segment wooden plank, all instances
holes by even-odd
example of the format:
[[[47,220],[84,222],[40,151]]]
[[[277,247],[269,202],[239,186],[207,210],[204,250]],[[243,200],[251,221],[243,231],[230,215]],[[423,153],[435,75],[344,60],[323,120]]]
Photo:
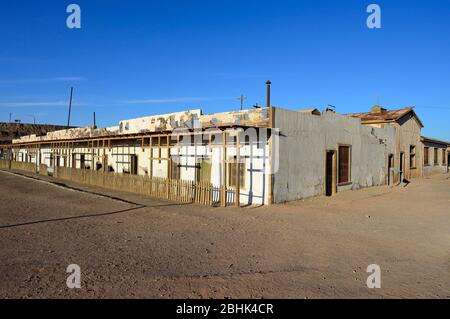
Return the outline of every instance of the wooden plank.
[[[269,170],[270,168],[268,179],[269,183],[268,198],[268,205],[272,205],[274,202],[273,188],[274,184],[274,177],[272,172],[273,170],[273,156],[278,156],[278,154],[275,155],[273,151],[273,130],[275,127],[275,111],[274,107],[269,107],[269,128],[270,132],[269,147]]]
[[[236,177],[235,184],[235,189],[236,187],[235,196],[235,205],[236,207],[240,207],[240,158],[240,148],[239,131],[237,131],[236,136],[236,156],[235,175],[235,179]]]
[[[226,133],[225,129],[222,133],[223,145],[223,151],[222,157],[223,155],[222,162],[222,176],[221,195],[221,207],[226,207],[226,176],[227,178],[226,170],[226,166],[227,146],[226,137]]]

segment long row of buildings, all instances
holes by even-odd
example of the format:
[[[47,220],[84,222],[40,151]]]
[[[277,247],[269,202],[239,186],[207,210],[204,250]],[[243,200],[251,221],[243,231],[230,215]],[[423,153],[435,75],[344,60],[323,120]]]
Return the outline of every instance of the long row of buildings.
[[[76,171],[97,172],[125,177],[130,175],[143,176],[150,180],[167,181],[167,198],[186,197],[179,185],[168,183],[175,181],[191,182],[194,188],[187,196],[193,199],[206,186],[211,188],[202,194],[208,198],[203,203],[225,206],[232,203],[238,206],[280,203],[320,195],[332,196],[338,192],[380,185],[395,185],[431,174],[448,172],[450,160],[450,143],[421,135],[422,123],[413,109],[388,110],[376,105],[369,112],[354,114],[338,114],[331,110],[324,111],[312,110],[293,111],[271,106],[268,100],[268,107],[232,112],[204,115],[199,109],[120,121],[119,126],[106,128],[87,127],[66,129],[48,133],[42,136],[30,135],[13,140],[12,144],[0,146],[0,158],[4,161],[27,163],[30,168],[57,176],[60,169],[66,178]],[[171,185],[178,185],[177,196],[169,196]]]

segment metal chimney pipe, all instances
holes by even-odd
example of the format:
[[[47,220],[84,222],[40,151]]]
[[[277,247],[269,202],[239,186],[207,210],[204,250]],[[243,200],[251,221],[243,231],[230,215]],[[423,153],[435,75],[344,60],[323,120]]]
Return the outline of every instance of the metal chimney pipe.
[[[269,79],[266,83],[267,89],[267,101],[266,103],[268,108],[269,107],[271,106],[271,82]]]

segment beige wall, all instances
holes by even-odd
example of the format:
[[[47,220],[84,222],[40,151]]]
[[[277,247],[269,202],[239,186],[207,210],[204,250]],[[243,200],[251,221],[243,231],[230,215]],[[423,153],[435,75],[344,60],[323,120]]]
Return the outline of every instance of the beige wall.
[[[412,179],[423,176],[423,149],[421,139],[421,126],[413,115],[409,115],[405,117],[395,124],[397,132],[396,135],[396,151],[394,163],[395,167],[400,168],[400,155],[402,151],[404,154],[404,161],[403,165],[406,179]],[[415,145],[415,168],[411,167],[410,158],[410,146]]]
[[[448,149],[446,145],[435,143],[424,141],[422,147],[423,149],[428,146],[429,150],[429,157],[428,165],[424,165],[424,176],[429,176],[435,174],[442,173],[446,173],[448,169],[447,156],[447,150],[444,156],[443,151]],[[437,164],[435,164],[435,147],[438,151]]]
[[[400,161],[401,153],[404,153],[403,162],[403,170],[405,174],[404,177],[408,180],[423,176],[423,146],[421,140],[421,126],[414,116],[411,113],[403,118],[398,122],[387,123],[365,124],[368,126],[381,128],[386,126],[390,126],[394,127],[396,131],[395,136],[395,143],[394,166],[395,168],[400,169]],[[411,168],[410,161],[410,146],[415,145],[415,168]],[[398,183],[400,180],[400,174],[394,174],[394,183]]]
[[[386,184],[388,173],[388,155],[394,153],[395,148],[394,143],[395,131],[392,127],[374,128],[361,125],[360,120],[355,118],[330,112],[326,112],[319,116],[300,112],[275,108],[275,127],[280,129],[279,147],[277,151],[273,151],[274,156],[278,156],[279,162],[279,168],[274,175],[273,193],[275,204],[324,194],[326,180],[325,167],[327,151],[338,151],[339,145],[346,145],[351,147],[350,164],[350,183],[344,186],[338,186],[337,191],[362,188]]]

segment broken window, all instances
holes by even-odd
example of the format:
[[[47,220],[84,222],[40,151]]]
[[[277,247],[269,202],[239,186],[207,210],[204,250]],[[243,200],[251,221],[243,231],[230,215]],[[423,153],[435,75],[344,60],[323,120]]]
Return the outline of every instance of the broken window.
[[[350,146],[339,146],[339,152],[338,156],[339,160],[338,167],[339,167],[338,176],[338,183],[341,184],[345,184],[350,183],[351,179],[351,171],[350,162],[351,154],[351,150]]]
[[[424,147],[424,165],[427,166],[429,165],[429,147]]]
[[[410,145],[410,168],[416,168],[416,158],[415,149],[415,145]]]
[[[438,165],[438,148],[434,148],[434,164],[437,165]]]
[[[444,149],[442,149],[442,165],[446,166],[444,165],[446,165],[446,150]]]

